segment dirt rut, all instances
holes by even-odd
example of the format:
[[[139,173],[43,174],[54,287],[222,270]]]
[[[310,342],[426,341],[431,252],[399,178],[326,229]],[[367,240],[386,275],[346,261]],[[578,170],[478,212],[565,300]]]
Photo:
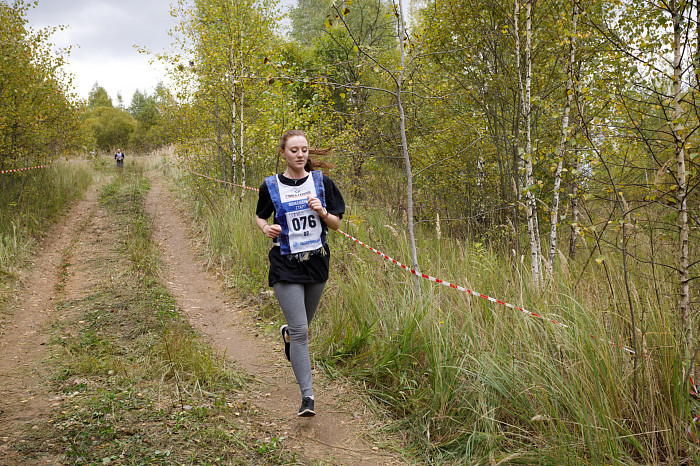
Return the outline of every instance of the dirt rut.
[[[65,220],[54,226],[47,235],[33,257],[33,266],[20,280],[21,285],[10,308],[10,316],[0,338],[0,428],[0,464],[19,464],[24,462],[25,452],[32,451],[32,464],[60,464],[62,460],[51,453],[52,445],[31,445],[32,431],[42,431],[49,421],[52,408],[60,406],[60,399],[49,391],[46,380],[51,371],[46,362],[48,335],[52,322],[71,318],[65,312],[56,310],[56,301],[59,296],[58,285],[66,282],[63,272],[68,248],[79,245],[81,235],[94,216],[97,208],[96,191],[94,187],[88,190],[83,200],[72,208]]]
[[[176,203],[166,187],[166,182],[159,174],[151,173],[152,187],[146,200],[146,208],[153,221],[153,239],[161,248],[167,285],[195,328],[209,339],[212,345],[241,371],[254,378],[248,399],[262,410],[266,427],[284,437],[287,447],[298,453],[297,458],[303,464],[383,465],[404,464],[402,460],[373,429],[373,417],[344,385],[326,380],[320,372],[314,374],[317,415],[312,418],[298,418],[295,414],[300,401],[300,394],[290,366],[283,356],[279,338],[262,334],[252,311],[223,292],[220,280],[203,269],[187,233],[187,224],[177,216]],[[37,434],[47,429],[54,409],[61,407],[61,397],[51,392],[46,381],[52,372],[47,363],[47,345],[53,322],[71,322],[77,318],[56,303],[82,296],[106,277],[98,276],[86,265],[100,257],[108,258],[114,232],[109,231],[109,215],[98,204],[94,185],[71,210],[64,221],[53,227],[35,254],[32,267],[24,276],[0,336],[0,464],[21,464],[31,457],[31,464],[62,464],[66,459],[54,453],[63,449]]]

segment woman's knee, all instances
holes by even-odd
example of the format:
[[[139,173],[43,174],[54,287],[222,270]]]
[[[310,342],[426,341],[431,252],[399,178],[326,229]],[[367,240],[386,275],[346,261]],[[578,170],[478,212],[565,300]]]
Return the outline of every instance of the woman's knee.
[[[308,325],[296,325],[295,326],[289,325],[288,328],[289,333],[291,342],[298,343],[304,343],[308,341]]]

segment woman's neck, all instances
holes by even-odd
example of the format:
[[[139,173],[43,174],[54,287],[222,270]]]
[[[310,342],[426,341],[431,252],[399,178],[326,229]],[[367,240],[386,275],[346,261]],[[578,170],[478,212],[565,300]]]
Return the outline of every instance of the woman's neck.
[[[292,179],[302,179],[310,174],[303,169],[299,170],[293,170],[288,167],[287,168],[283,174],[286,177]]]

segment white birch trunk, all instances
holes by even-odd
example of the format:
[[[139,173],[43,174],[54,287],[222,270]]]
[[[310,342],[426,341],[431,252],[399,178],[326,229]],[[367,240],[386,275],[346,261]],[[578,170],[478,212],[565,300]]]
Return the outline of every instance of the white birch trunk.
[[[246,175],[244,155],[244,109],[244,88],[245,87],[241,86],[240,105],[240,112],[239,123],[240,131],[239,138],[240,150],[239,150],[241,170],[241,183],[244,187],[246,184]],[[241,189],[240,199],[242,199],[245,193],[246,189]]]
[[[415,271],[419,272],[414,232],[413,203],[413,189],[412,172],[407,141],[405,123],[405,115],[402,103],[402,87],[405,71],[405,56],[404,39],[406,35],[402,0],[399,0],[399,41],[401,64],[401,68],[398,76],[396,98],[400,124],[400,130],[402,150],[404,159],[407,179],[407,215],[409,239],[412,257],[412,266]],[[415,275],[415,280],[417,296],[420,300],[420,279]]]
[[[530,244],[532,265],[531,263],[532,278],[535,285],[540,285],[542,276],[540,265],[540,247],[537,216],[537,207],[534,192],[534,185],[531,128],[531,47],[532,25],[531,15],[532,13],[532,0],[527,0],[526,5],[526,61],[525,94],[524,104],[526,132],[525,169],[525,180],[527,215],[527,221]]]
[[[562,129],[561,136],[558,148],[559,152],[559,158],[554,176],[553,195],[550,213],[550,238],[549,251],[547,263],[547,270],[550,280],[553,276],[553,263],[556,252],[557,238],[557,229],[559,213],[560,199],[560,190],[564,158],[569,134],[569,120],[574,91],[573,72],[575,57],[575,50],[574,35],[576,34],[578,17],[578,3],[574,0],[573,10],[572,31],[569,35],[569,56],[567,72],[566,97],[566,101],[562,123]]]
[[[225,156],[222,143],[222,136],[221,119],[219,105],[219,100],[217,97],[215,100],[215,108],[216,130],[216,148],[217,160],[220,166],[221,174],[222,179],[226,179],[226,163]]]
[[[231,183],[236,183],[236,173],[237,151],[237,129],[236,125],[237,115],[237,109],[235,95],[235,84],[232,84],[231,96],[232,98],[232,107],[231,138],[232,136],[231,147],[232,154],[231,159]]]
[[[679,308],[683,321],[684,327],[687,331],[688,341],[693,343],[693,333],[690,311],[689,257],[689,227],[686,194],[687,196],[687,186],[685,158],[685,142],[680,132],[681,120],[683,113],[681,102],[681,81],[683,77],[682,61],[681,12],[683,7],[674,0],[670,2],[673,15],[673,45],[674,51],[673,72],[673,121],[671,125],[674,136],[678,186],[676,193],[678,213],[679,241],[678,245],[679,299]]]
[[[240,112],[239,125],[240,129],[239,138],[239,156],[241,168],[241,183],[244,187],[246,184],[246,176],[244,154],[244,97],[245,87],[241,77],[240,96]],[[240,76],[244,76],[243,40],[243,31],[241,14],[238,14],[239,52],[239,56]],[[243,199],[246,189],[241,189],[240,199]]]
[[[234,54],[236,49],[235,41],[231,38],[230,48],[229,63],[231,86],[231,93],[230,93],[232,102],[231,115],[232,118],[230,130],[232,139],[231,144],[232,157],[231,158],[231,183],[236,184],[237,141],[237,131],[238,131],[236,123],[237,119],[236,92],[236,80],[234,75],[235,69],[235,58]],[[232,1],[233,12],[237,12],[236,7],[236,2]],[[235,186],[231,186],[232,193]],[[240,21],[239,23],[239,36],[240,34]]]

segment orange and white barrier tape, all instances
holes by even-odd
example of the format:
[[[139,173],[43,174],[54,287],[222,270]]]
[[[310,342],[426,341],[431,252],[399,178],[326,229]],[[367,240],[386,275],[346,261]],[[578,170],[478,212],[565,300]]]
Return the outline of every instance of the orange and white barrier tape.
[[[4,170],[0,170],[0,174],[3,174],[17,172],[25,171],[35,169],[48,167],[50,165],[39,165],[39,166],[20,168],[16,169]]]
[[[372,247],[364,243],[358,239],[338,229],[337,231],[348,238],[407,271],[417,276],[456,290],[502,305],[511,309],[519,311],[531,317],[541,319],[568,329],[568,325],[517,306],[475,291],[431,276],[424,273],[420,273]],[[596,335],[590,334],[591,337],[621,349],[631,354],[636,354],[636,352],[628,347],[619,345],[615,343],[595,336]]]
[[[570,328],[566,324],[525,309],[495,298],[489,296],[443,280],[417,271],[411,268],[339,229],[335,230],[349,239],[409,272],[417,276],[447,287],[496,303],[525,314],[525,315],[543,320],[564,328]],[[598,337],[589,333],[590,337],[618,348],[631,354],[637,353],[632,349]],[[259,191],[258,189],[242,185],[237,185],[233,183],[217,179],[188,169],[192,173],[208,178],[215,181],[255,191]]]
[[[542,319],[563,327],[568,328],[568,326],[562,323],[514,305],[475,291],[466,288],[431,276],[424,273],[420,273],[376,249],[364,243],[358,239],[339,229],[337,231],[351,240],[363,246],[378,255],[411,273],[415,275],[441,285],[475,296],[485,299],[491,302],[496,303],[521,312],[532,317]]]
[[[256,188],[243,185],[236,184],[228,181],[220,180],[204,174],[194,171],[195,170],[185,169],[188,171],[199,176],[221,183],[230,185],[257,192],[260,190]]]

